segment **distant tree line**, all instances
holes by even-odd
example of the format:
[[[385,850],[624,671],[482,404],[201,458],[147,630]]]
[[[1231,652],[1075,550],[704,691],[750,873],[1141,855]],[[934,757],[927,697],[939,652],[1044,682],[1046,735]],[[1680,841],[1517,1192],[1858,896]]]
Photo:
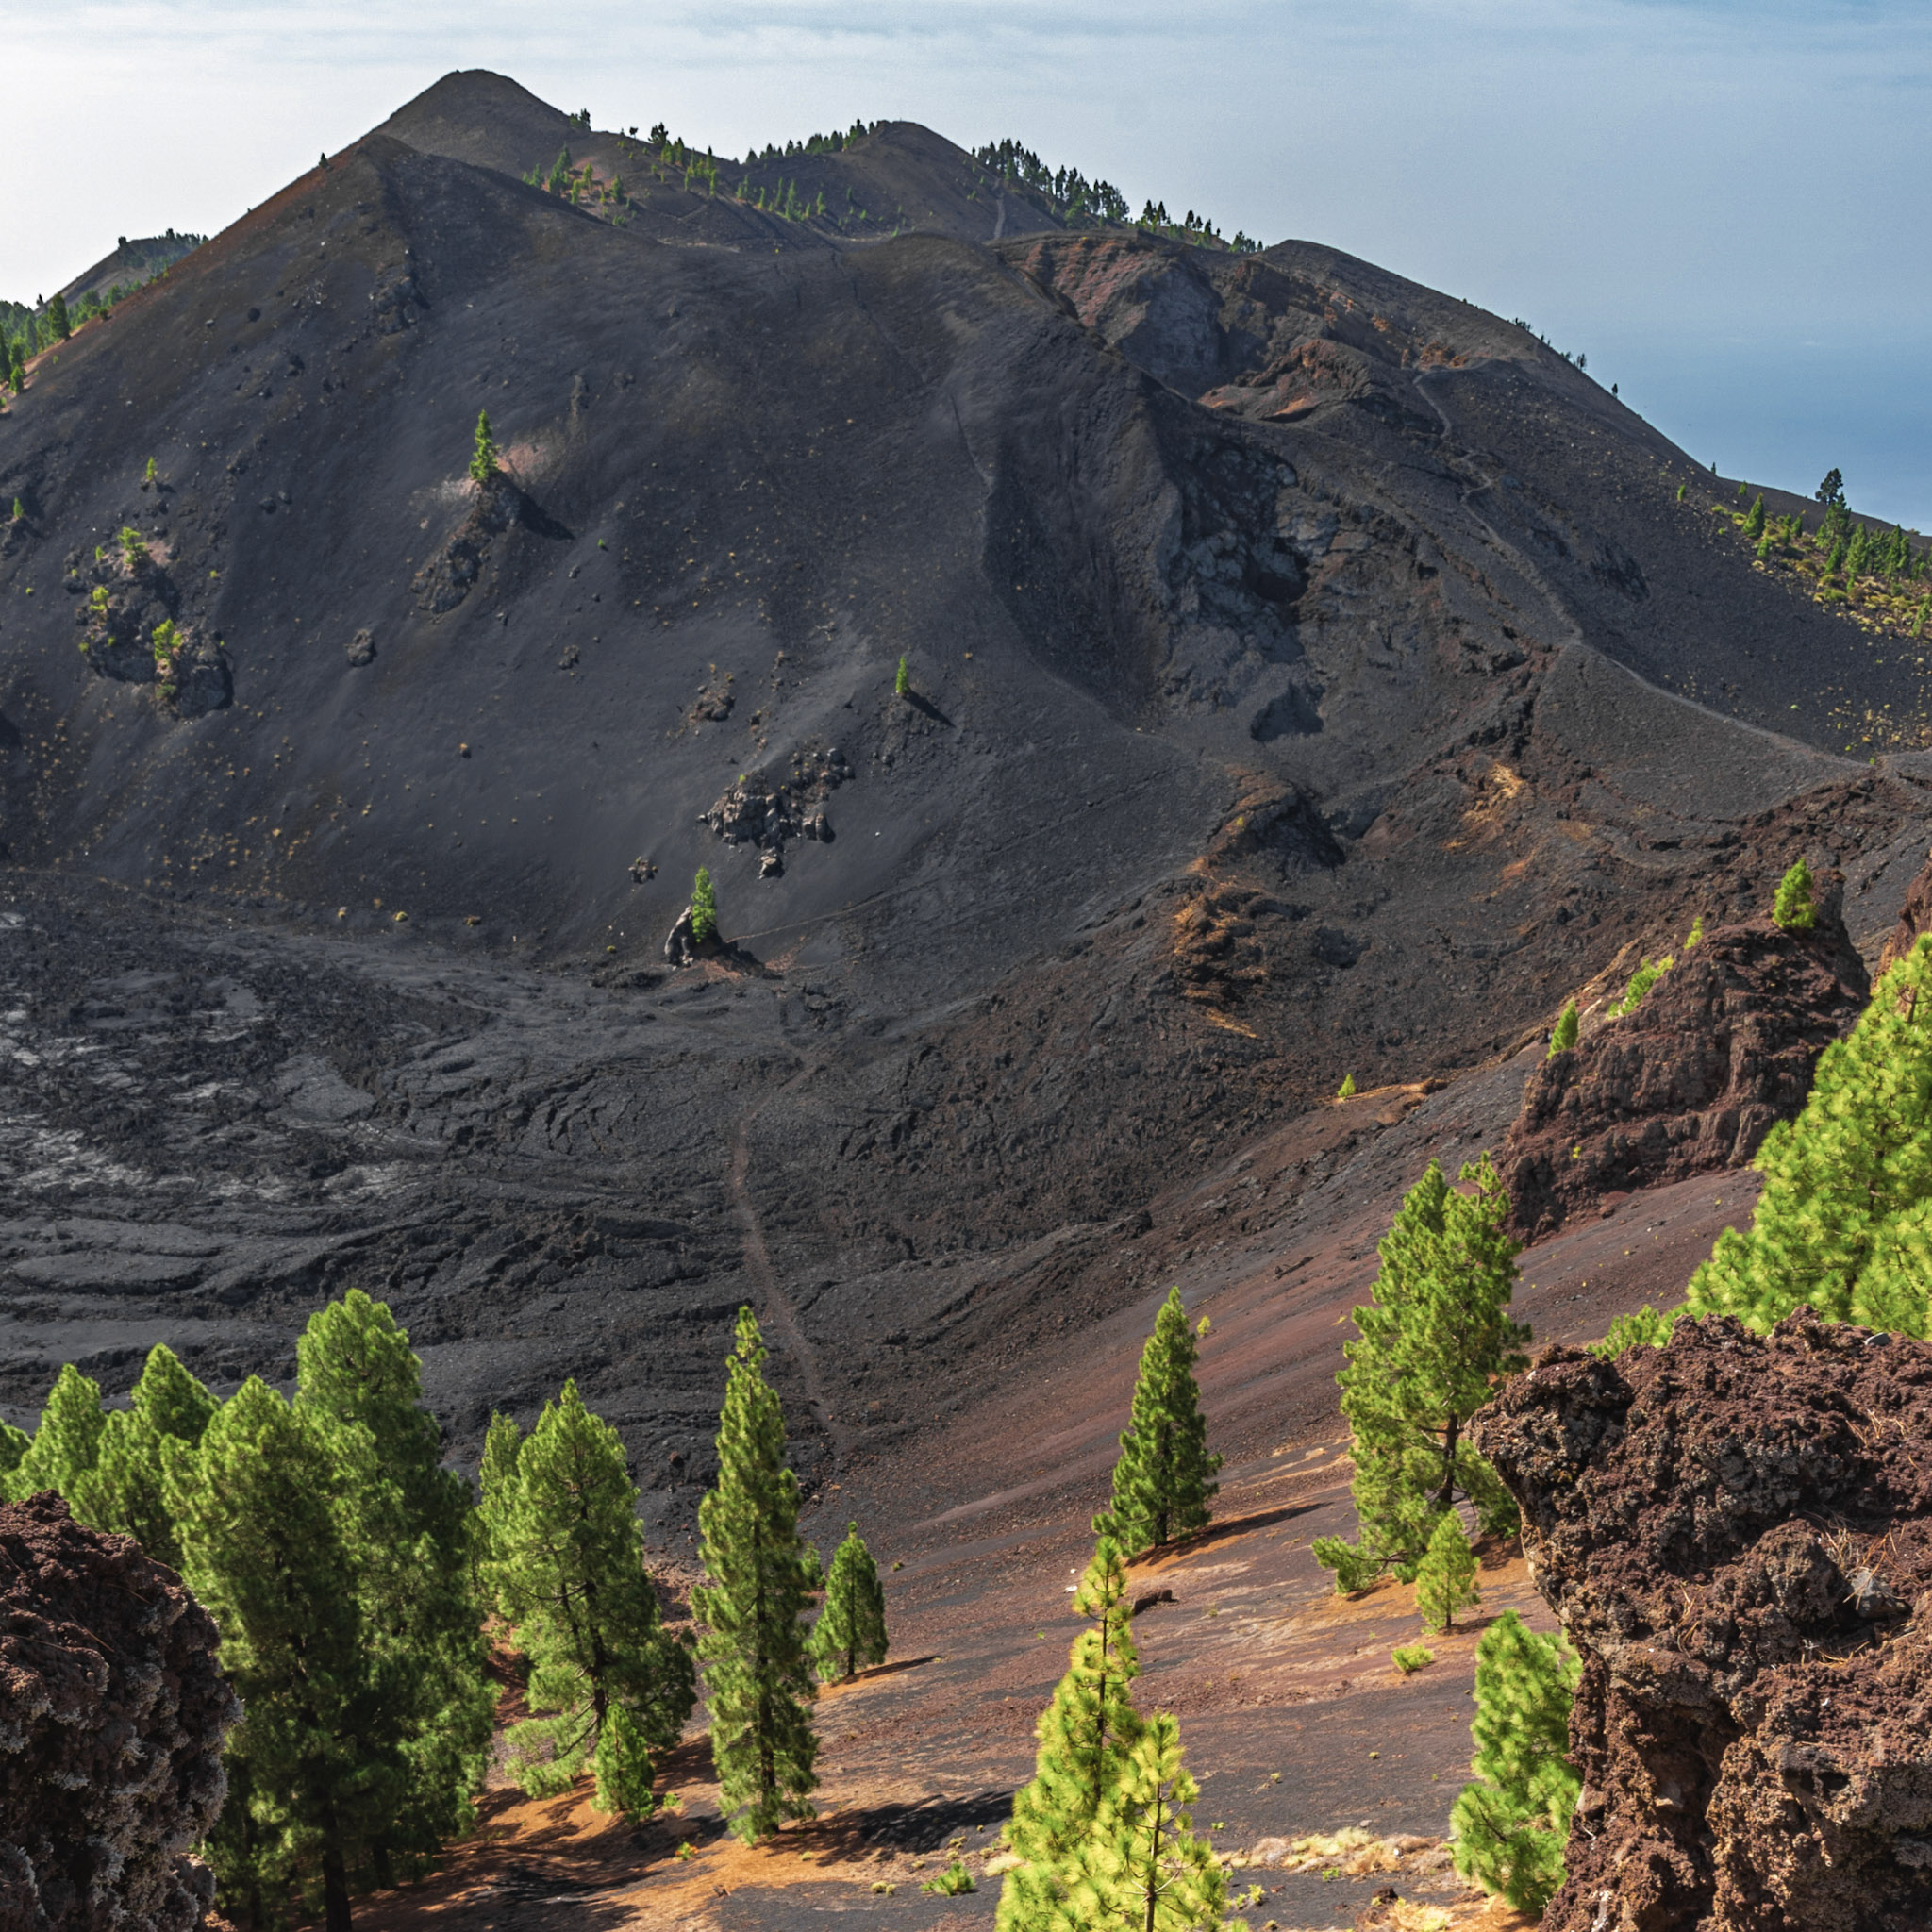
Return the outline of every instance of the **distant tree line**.
[[[1010,139],[986,144],[973,151],[973,158],[1005,181],[1028,190],[1045,199],[1058,216],[1076,225],[1084,220],[1097,225],[1134,225],[1189,242],[1220,245],[1240,253],[1258,250],[1263,244],[1239,231],[1231,242],[1225,241],[1211,220],[1190,209],[1178,222],[1171,217],[1163,202],[1147,201],[1139,219],[1131,219],[1129,205],[1114,185],[1100,178],[1088,179],[1075,168],[1050,169],[1034,151]]]

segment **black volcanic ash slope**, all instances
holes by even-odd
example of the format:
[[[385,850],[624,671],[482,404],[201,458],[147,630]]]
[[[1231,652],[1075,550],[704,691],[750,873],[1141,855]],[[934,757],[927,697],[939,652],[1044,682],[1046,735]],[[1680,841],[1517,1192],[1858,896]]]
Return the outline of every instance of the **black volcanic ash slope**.
[[[0,768],[8,862],[4,1391],[28,1405],[63,1352],[124,1385],[146,1339],[192,1331],[212,1373],[278,1372],[301,1311],[352,1279],[387,1293],[429,1352],[437,1397],[462,1432],[577,1371],[623,1424],[667,1510],[691,1502],[730,1312],[746,1296],[767,1312],[821,1458],[886,1440],[957,1398],[981,1347],[1024,1361],[1066,1323],[1140,1293],[1127,1245],[1144,1200],[1336,1084],[1448,1072],[1507,1045],[1626,946],[1659,950],[1693,915],[1754,908],[1800,850],[1852,871],[1854,926],[1882,930],[1924,848],[1927,803],[1914,760],[1856,766],[1757,724],[1820,736],[1834,687],[1893,691],[1855,629],[1776,590],[1674,499],[1682,456],[1519,329],[1331,252],[1291,243],[1243,258],[1120,233],[1000,240],[972,226],[862,244],[652,181],[625,226],[521,183],[565,119],[493,75],[456,75],[45,359],[0,425],[0,493],[26,509],[0,545]],[[658,972],[659,946],[703,862],[749,967],[726,980]],[[516,486],[481,502],[464,475],[473,424],[487,407]],[[944,144],[892,130],[829,160],[885,171]],[[143,646],[164,613],[185,641],[171,676]]]

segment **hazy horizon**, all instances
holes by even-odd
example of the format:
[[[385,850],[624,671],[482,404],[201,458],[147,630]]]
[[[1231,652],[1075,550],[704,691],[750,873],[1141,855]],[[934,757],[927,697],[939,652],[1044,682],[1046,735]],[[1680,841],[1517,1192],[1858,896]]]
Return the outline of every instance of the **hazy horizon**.
[[[918,119],[965,147],[1008,136],[1118,186],[1136,209],[1147,197],[1210,214],[1224,231],[1323,242],[1539,328],[1699,460],[1807,494],[1836,466],[1864,513],[1932,528],[1932,403],[1922,372],[1932,267],[1907,237],[1911,192],[1932,162],[1932,9],[1896,0],[1364,0],[1343,16],[1296,1],[1208,0],[1186,14],[1075,0],[1047,16],[1004,0],[666,6],[645,26],[607,0],[587,0],[558,25],[496,0],[428,0],[408,11],[259,0],[84,0],[11,25],[9,121],[0,149],[20,190],[0,205],[0,296],[25,301],[52,291],[129,235],[222,229],[315,159],[358,136],[454,67],[491,67],[604,128],[658,122],[721,155],[874,118]],[[87,104],[79,192],[31,192],[74,142],[76,101]]]

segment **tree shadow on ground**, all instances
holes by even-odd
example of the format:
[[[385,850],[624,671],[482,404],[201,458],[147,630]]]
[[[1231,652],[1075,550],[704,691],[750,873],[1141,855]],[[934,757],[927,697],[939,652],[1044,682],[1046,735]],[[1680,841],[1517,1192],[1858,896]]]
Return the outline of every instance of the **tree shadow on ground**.
[[[1013,1799],[1011,1790],[989,1790],[964,1796],[933,1795],[920,1800],[842,1809],[806,1827],[812,1849],[821,1864],[858,1859],[881,1851],[927,1855],[943,1850],[951,1838],[993,1830],[1009,1816]]]

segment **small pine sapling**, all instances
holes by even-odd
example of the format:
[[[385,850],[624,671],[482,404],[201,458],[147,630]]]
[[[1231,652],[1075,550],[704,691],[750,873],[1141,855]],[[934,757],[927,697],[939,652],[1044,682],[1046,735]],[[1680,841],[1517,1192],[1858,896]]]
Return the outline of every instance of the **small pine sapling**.
[[[1566,1758],[1571,1706],[1582,1668],[1561,1639],[1531,1632],[1513,1610],[1506,1610],[1488,1629],[1477,1646],[1474,1762],[1477,1781],[1464,1786],[1451,1811],[1456,1871],[1525,1913],[1540,1914],[1564,1879],[1563,1852],[1582,1779]]]
[[[1639,1346],[1662,1347],[1667,1344],[1676,1322],[1686,1311],[1680,1308],[1664,1314],[1646,1304],[1638,1310],[1619,1315],[1613,1319],[1603,1341],[1590,1345],[1590,1352],[1603,1358],[1613,1359],[1627,1349]]]
[[[1643,960],[1633,974],[1622,1000],[1610,1007],[1611,1017],[1622,1017],[1635,1011],[1657,979],[1670,971],[1675,962],[1674,956],[1666,955],[1656,960]]]
[[[1705,917],[1701,912],[1696,915],[1684,941],[1682,950],[1688,952],[1701,943],[1705,936]]]
[[[1193,1370],[1197,1357],[1196,1335],[1190,1332],[1184,1302],[1177,1285],[1170,1289],[1143,1351],[1133,1396],[1129,1428],[1123,1434],[1112,1481],[1112,1513],[1119,1541],[1128,1556],[1207,1526],[1222,1458],[1206,1450],[1206,1425]]]
[[[488,487],[501,473],[499,454],[487,411],[480,411],[475,427],[473,453],[468,474],[480,489]]]
[[[1355,1096],[1357,1091],[1357,1083],[1352,1073],[1348,1073],[1337,1091],[1336,1099],[1344,1100]]]
[[[180,647],[180,638],[177,626],[173,619],[165,619],[154,628],[151,638],[151,650],[158,671],[163,675],[170,671]]]
[[[1564,1008],[1553,1031],[1546,1058],[1554,1058],[1557,1054],[1574,1049],[1579,1037],[1580,1022],[1577,1006],[1574,998]]]
[[[904,698],[909,695],[911,690],[908,658],[903,653],[899,658],[894,680],[894,695]]]
[[[1745,536],[1755,541],[1765,534],[1766,514],[1763,497],[1761,493],[1756,497],[1744,521],[1743,529]]]
[[[63,295],[58,291],[48,306],[47,313],[48,325],[55,338],[63,341],[69,339],[72,331],[72,324],[68,308]]]
[[[1480,1604],[1480,1593],[1476,1585],[1477,1562],[1458,1517],[1453,1509],[1444,1512],[1437,1524],[1416,1577],[1417,1607],[1425,1630],[1453,1630],[1456,1611]]]
[[[106,1423],[99,1386],[70,1362],[62,1366],[57,1374],[30,1444],[13,1472],[13,1495],[19,1498],[52,1489],[70,1500],[77,1481],[95,1469]]]
[[[718,920],[714,886],[708,869],[702,866],[695,872],[691,903],[691,933],[694,942],[703,944],[712,940],[718,934]]]
[[[859,1668],[883,1663],[888,1652],[883,1592],[876,1565],[853,1522],[848,1524],[848,1535],[836,1551],[826,1583],[824,1604],[812,1632],[809,1648],[822,1681],[849,1680]]]
[[[132,526],[123,526],[118,535],[125,562],[131,571],[148,562],[149,552],[139,531]]]
[[[1391,1652],[1391,1660],[1404,1675],[1413,1674],[1435,1661],[1434,1652],[1425,1645],[1418,1643],[1410,1645],[1395,1647]]]
[[[1775,892],[1773,912],[1774,921],[1782,929],[1789,931],[1809,931],[1815,926],[1816,909],[1813,898],[1813,877],[1807,863],[1801,858],[1790,867],[1783,876]]]

